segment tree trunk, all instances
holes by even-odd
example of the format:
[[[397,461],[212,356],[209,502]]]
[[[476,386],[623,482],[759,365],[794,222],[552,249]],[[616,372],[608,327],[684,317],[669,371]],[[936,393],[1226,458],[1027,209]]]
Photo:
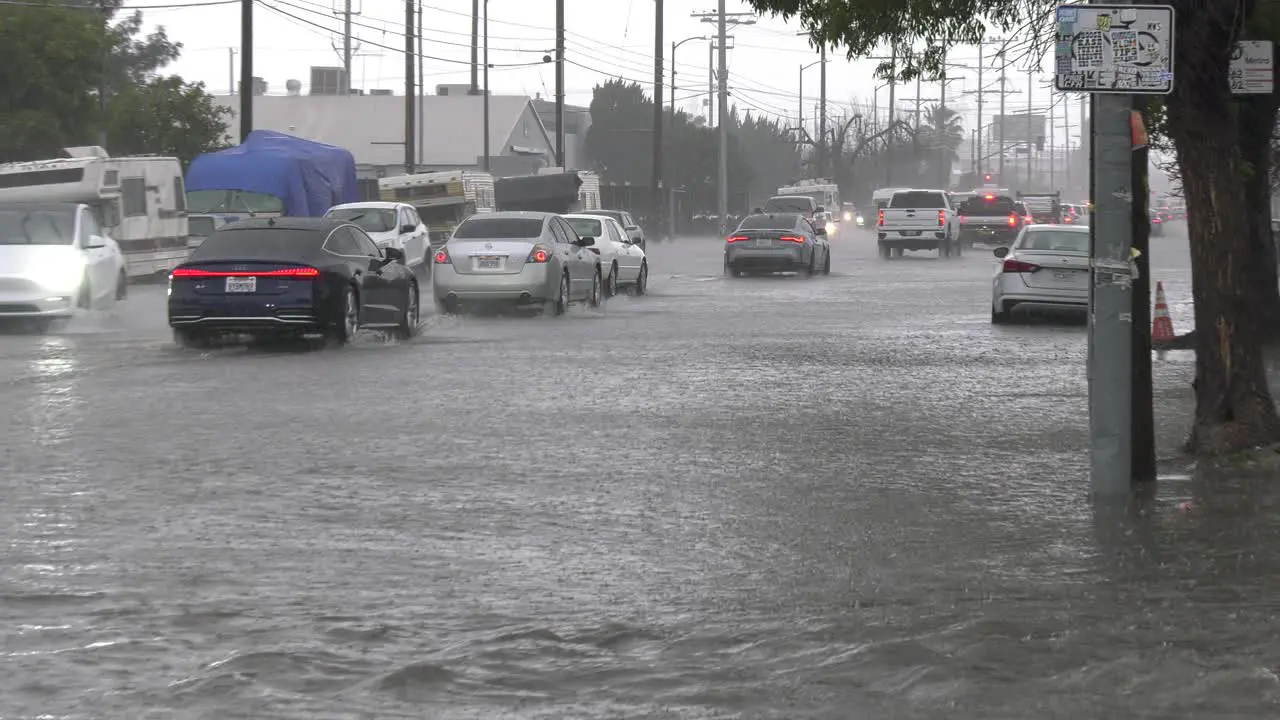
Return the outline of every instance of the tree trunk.
[[[1174,91],[1168,98],[1168,127],[1175,144],[1188,212],[1196,334],[1195,416],[1187,444],[1189,452],[1206,455],[1224,454],[1280,440],[1280,423],[1269,389],[1263,359],[1262,324],[1255,320],[1258,280],[1249,266],[1256,262],[1251,234],[1254,211],[1246,197],[1246,174],[1227,73],[1234,34],[1242,19],[1234,3],[1182,3],[1177,18],[1178,45],[1191,49],[1177,54]]]
[[[1276,248],[1271,229],[1271,138],[1277,115],[1277,103],[1274,95],[1251,95],[1238,100],[1237,125],[1240,136],[1241,156],[1248,165],[1244,180],[1245,199],[1248,209],[1251,256],[1249,267],[1252,271],[1255,300],[1255,317],[1262,325],[1264,336],[1268,339],[1280,338],[1280,279],[1277,275],[1277,259]]]

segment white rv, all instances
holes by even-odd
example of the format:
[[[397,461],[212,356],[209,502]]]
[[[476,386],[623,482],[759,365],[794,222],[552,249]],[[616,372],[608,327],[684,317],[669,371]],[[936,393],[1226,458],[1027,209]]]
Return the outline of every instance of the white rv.
[[[834,213],[840,210],[841,206],[840,193],[838,185],[823,179],[799,180],[795,185],[781,187],[777,189],[776,195],[805,195],[813,198],[818,206],[823,207],[826,213]]]
[[[177,158],[153,156],[110,157],[101,146],[65,148],[69,158],[0,164],[0,204],[28,202],[65,202],[84,203],[93,209],[106,234],[118,244],[124,256],[130,277],[166,272],[187,258],[188,224],[181,166]]]
[[[592,171],[581,170],[575,171],[581,182],[578,194],[579,206],[574,212],[584,212],[601,209],[601,189],[599,175]],[[567,172],[564,168],[556,166],[538,169],[536,175],[555,175]]]
[[[391,202],[400,202],[412,205],[417,209],[420,217],[427,226],[432,245],[438,247],[444,244],[460,222],[472,214],[493,212],[495,207],[494,177],[488,172],[455,170],[457,171],[438,171],[382,178],[378,180],[380,200]]]

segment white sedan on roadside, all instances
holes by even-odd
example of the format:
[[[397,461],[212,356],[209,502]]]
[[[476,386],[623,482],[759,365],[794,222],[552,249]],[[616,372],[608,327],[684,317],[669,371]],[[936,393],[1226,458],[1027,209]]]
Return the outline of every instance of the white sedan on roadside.
[[[629,290],[637,295],[646,295],[648,274],[647,258],[643,249],[629,238],[622,226],[612,217],[587,213],[562,215],[580,238],[595,238],[595,244],[588,249],[601,256],[601,266],[606,273],[605,292],[607,296],[612,296],[623,290]]]
[[[378,201],[368,201],[337,205],[327,210],[325,217],[351,222],[366,232],[380,249],[391,247],[401,250],[405,256],[405,264],[412,268],[430,269],[431,248],[427,229],[413,206],[405,203]]]
[[[1069,311],[1078,312],[1087,311],[1089,299],[1089,228],[1071,225],[1028,225],[1023,228],[1010,247],[998,247],[992,252],[1000,261],[993,278],[991,306],[991,323],[996,324],[1008,323],[1013,310]]]

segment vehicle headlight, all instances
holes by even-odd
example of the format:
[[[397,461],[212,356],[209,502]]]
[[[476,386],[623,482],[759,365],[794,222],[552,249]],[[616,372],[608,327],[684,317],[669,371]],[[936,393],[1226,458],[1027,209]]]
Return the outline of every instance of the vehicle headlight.
[[[826,232],[829,234],[834,234],[836,231],[836,225],[831,222],[827,222],[825,228]]]
[[[74,293],[79,287],[85,271],[85,262],[81,257],[58,263],[43,265],[31,269],[27,278],[39,285],[44,289],[54,293]]]
[[[863,216],[860,215],[856,217],[856,224],[860,226],[864,225],[864,220]]]
[[[845,212],[843,216],[844,221],[848,221],[852,219],[851,214],[850,212]]]

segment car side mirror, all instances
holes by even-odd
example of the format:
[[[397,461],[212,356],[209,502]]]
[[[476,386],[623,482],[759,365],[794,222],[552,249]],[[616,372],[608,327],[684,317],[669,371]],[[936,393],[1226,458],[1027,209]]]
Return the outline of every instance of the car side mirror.
[[[398,248],[388,247],[383,250],[383,259],[385,260],[385,264],[390,264],[394,262],[398,262],[404,265],[406,257],[404,251]]]
[[[92,235],[87,238],[84,249],[101,249],[106,247],[105,239],[100,236]]]
[[[628,232],[640,230],[639,226],[635,225],[629,225],[624,227]]]
[[[1005,247],[998,247],[993,250],[993,254],[996,258],[1001,259],[1005,258],[1009,253],[1009,248]]]
[[[596,238],[588,236],[589,237],[580,237],[577,244],[581,247],[593,247],[596,243]]]
[[[400,231],[402,234],[415,232],[417,228],[414,224],[405,224],[401,226]]]

